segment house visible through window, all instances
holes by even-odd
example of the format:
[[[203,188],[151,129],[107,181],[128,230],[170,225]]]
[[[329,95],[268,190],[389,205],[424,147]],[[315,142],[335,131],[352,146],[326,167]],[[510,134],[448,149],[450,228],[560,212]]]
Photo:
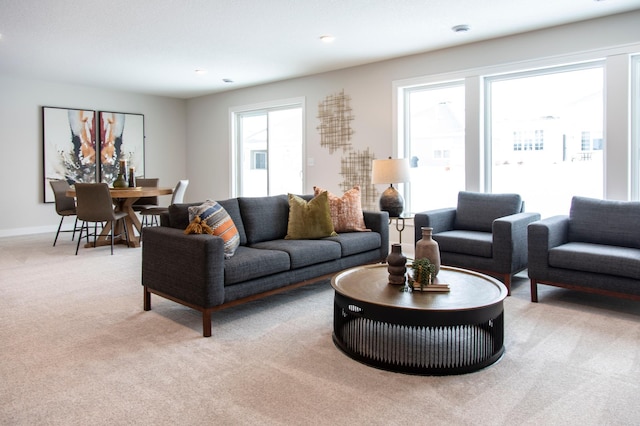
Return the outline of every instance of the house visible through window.
[[[464,123],[465,93],[463,82],[456,82],[439,85],[424,85],[406,88],[402,92],[404,107],[404,157],[411,159],[411,181],[408,192],[405,189],[405,212],[418,212],[434,208],[456,205],[458,191],[464,190],[465,181],[465,127]],[[425,182],[427,186],[429,190],[425,192]]]
[[[544,69],[485,78],[485,110],[489,112],[486,116],[486,159],[487,181],[484,186],[493,193],[519,193],[526,201],[527,209],[539,212],[544,216],[568,211],[573,194],[602,199],[604,191],[604,164],[602,141],[604,117],[603,65],[600,61],[586,64]]]
[[[267,150],[255,150],[251,152],[252,160],[252,166],[251,164],[252,169],[267,170]]]

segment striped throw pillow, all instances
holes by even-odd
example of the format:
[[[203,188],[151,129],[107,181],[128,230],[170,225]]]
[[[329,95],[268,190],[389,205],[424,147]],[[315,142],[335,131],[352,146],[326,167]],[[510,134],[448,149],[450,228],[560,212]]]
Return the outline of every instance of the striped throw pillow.
[[[224,242],[224,246],[225,258],[229,258],[234,255],[240,243],[239,233],[232,219],[226,210],[218,203],[212,200],[208,200],[198,206],[192,206],[188,208],[189,214],[189,221],[193,222],[198,216],[201,222],[205,222],[213,231],[213,234],[222,238]]]

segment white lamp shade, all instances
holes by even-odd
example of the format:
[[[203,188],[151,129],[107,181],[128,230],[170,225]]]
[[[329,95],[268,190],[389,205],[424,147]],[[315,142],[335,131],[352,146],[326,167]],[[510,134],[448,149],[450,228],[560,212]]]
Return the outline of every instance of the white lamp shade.
[[[373,160],[372,165],[372,184],[389,184],[407,182],[410,180],[410,167],[408,159],[383,159],[379,160]]]

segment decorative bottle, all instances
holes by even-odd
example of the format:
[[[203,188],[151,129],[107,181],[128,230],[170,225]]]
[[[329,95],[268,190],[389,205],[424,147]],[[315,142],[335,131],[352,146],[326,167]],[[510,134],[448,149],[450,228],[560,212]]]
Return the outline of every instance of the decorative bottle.
[[[416,243],[415,250],[415,259],[428,259],[435,267],[435,271],[434,275],[437,275],[440,269],[441,264],[439,247],[438,242],[432,239],[432,234],[433,228],[429,227],[421,227],[422,233],[422,238]]]
[[[392,244],[392,249],[388,256],[386,260],[387,262],[389,275],[388,280],[389,284],[396,285],[405,285],[406,263],[407,259],[402,252],[402,246],[399,244]]]
[[[135,168],[130,166],[129,171],[128,186],[132,188],[136,187]]]

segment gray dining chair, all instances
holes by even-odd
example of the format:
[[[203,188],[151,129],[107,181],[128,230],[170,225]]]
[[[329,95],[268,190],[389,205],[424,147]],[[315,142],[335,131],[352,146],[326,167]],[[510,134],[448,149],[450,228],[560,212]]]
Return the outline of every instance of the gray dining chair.
[[[133,203],[132,207],[134,211],[140,212],[146,209],[151,208],[157,207],[159,204],[158,196],[151,196],[147,197],[142,197],[137,200]],[[157,188],[159,184],[159,178],[137,178],[136,181],[137,185],[141,187],[150,187]]]
[[[143,218],[142,227],[155,225],[156,227],[159,223],[157,218],[163,213],[168,211],[168,207],[154,207],[141,211],[140,213]],[[180,180],[177,184],[173,192],[171,201],[170,205],[174,204],[178,204],[183,202],[185,192],[189,183],[189,180]]]
[[[89,242],[89,236],[94,236],[94,247],[95,247],[98,235],[97,223],[108,222],[111,226],[110,232],[111,254],[113,255],[114,238],[121,235],[115,235],[115,229],[118,221],[123,221],[128,214],[125,212],[115,212],[111,195],[109,190],[109,186],[105,183],[75,183],[77,206],[77,218],[82,221],[80,233],[76,249],[77,256],[80,243],[84,231],[86,230],[86,237]],[[129,246],[129,237],[126,226],[123,222],[123,229],[127,242],[127,246]],[[89,234],[89,228],[88,223],[94,223],[94,229],[93,234]]]
[[[55,202],[55,207],[57,214],[61,217],[54,241],[53,246],[55,246],[60,232],[73,232],[72,237],[72,241],[74,240],[76,231],[79,230],[78,225],[78,219],[76,213],[76,205],[74,197],[70,197],[65,194],[70,187],[69,183],[65,180],[51,180],[50,184],[54,194]],[[61,230],[65,217],[71,217],[75,217],[73,229],[67,230]]]

